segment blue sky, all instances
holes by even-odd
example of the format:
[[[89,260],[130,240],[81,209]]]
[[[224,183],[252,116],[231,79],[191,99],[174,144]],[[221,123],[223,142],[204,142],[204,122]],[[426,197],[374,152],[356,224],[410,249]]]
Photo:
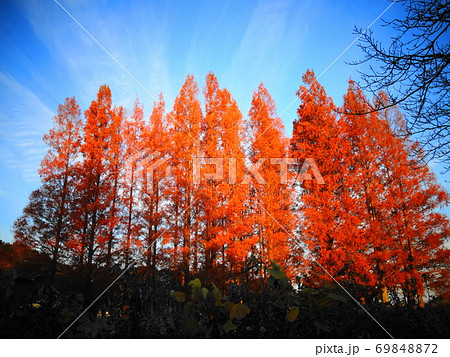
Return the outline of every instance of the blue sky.
[[[276,102],[278,113],[282,113],[295,99],[295,93],[301,82],[301,76],[308,69],[314,69],[318,76],[355,38],[353,31],[354,26],[366,28],[390,3],[384,0],[350,1],[342,0],[229,1],[110,1],[60,0],[61,5],[103,45],[116,60],[132,74],[155,99],[162,91],[169,109],[188,72],[193,73],[202,89],[206,73],[215,72],[221,86],[228,88],[236,99],[244,116],[248,112],[252,93],[263,81]],[[131,108],[137,95],[149,116],[153,100],[52,0],[1,0],[0,8],[0,240],[12,241],[11,226],[27,202],[29,193],[40,185],[37,170],[47,149],[41,138],[53,125],[52,119],[58,106],[67,97],[75,96],[84,110],[94,98],[99,86],[105,83],[111,87],[114,104]],[[319,80],[336,104],[341,105],[349,77],[358,80],[357,68],[344,63],[362,58],[362,52],[354,44]],[[282,115],[287,135],[291,135],[292,123],[296,116],[297,103]],[[371,27],[381,40],[389,41],[389,31],[378,22]],[[394,4],[382,18],[388,19],[402,14],[400,5]],[[438,180],[450,190],[443,176],[438,174]]]

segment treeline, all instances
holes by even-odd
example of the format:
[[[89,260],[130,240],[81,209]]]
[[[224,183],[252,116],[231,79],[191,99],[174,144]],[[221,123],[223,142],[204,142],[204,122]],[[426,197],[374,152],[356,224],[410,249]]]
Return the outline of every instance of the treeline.
[[[207,74],[202,106],[195,78],[188,74],[170,113],[166,108],[162,94],[154,105],[149,120],[145,119],[142,105],[137,101],[131,111],[113,105],[110,89],[105,85],[100,87],[97,97],[83,115],[74,97],[58,107],[54,128],[43,137],[50,150],[42,162],[40,170],[42,185],[30,195],[30,201],[13,226],[15,240],[49,255],[51,259],[50,280],[54,279],[61,263],[86,272],[89,281],[99,268],[110,270],[115,265],[127,267],[135,263],[146,268],[149,274],[161,269],[170,269],[178,280],[187,283],[196,275],[219,282],[267,279],[270,263],[276,261],[292,279],[296,275],[302,284],[313,285],[332,276],[340,282],[361,286],[365,296],[381,297],[386,302],[389,293],[413,304],[420,304],[427,288],[441,295],[449,291],[449,251],[443,246],[450,233],[449,219],[435,209],[449,204],[449,198],[425,163],[417,145],[407,137],[405,125],[397,109],[375,110],[387,100],[382,92],[371,104],[356,84],[350,81],[342,108],[337,108],[316,80],[312,71],[308,71],[297,94],[300,100],[292,138],[287,138],[270,94],[262,84],[254,92],[248,117],[244,118],[228,89],[220,88],[214,73]],[[247,270],[249,261],[261,263]]]

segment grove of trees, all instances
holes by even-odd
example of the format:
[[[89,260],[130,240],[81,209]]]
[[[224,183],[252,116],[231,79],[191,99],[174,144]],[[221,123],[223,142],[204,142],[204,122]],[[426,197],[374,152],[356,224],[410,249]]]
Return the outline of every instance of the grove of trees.
[[[220,87],[214,74],[208,73],[202,95],[193,76],[188,74],[170,112],[161,94],[147,121],[142,105],[137,101],[131,110],[114,106],[110,88],[104,84],[84,113],[74,98],[66,98],[54,119],[55,126],[43,138],[50,149],[40,165],[41,186],[30,195],[29,202],[13,226],[15,241],[45,254],[50,258],[48,279],[53,283],[65,266],[82,272],[89,287],[98,271],[115,271],[135,265],[143,268],[149,277],[165,269],[184,285],[196,277],[223,287],[227,282],[246,283],[267,279],[271,264],[277,264],[291,280],[312,287],[332,278],[357,292],[359,298],[387,301],[394,296],[409,304],[422,305],[426,290],[442,296],[449,294],[449,250],[445,245],[450,235],[449,219],[437,210],[449,204],[449,195],[438,184],[430,168],[424,165],[417,144],[405,134],[405,123],[401,112],[394,106],[381,111],[370,110],[389,97],[381,92],[372,104],[355,82],[350,81],[342,108],[337,108],[310,70],[306,72],[298,93],[301,102],[291,138],[287,137],[268,90],[261,84],[254,92],[248,116],[244,117],[229,90]]]

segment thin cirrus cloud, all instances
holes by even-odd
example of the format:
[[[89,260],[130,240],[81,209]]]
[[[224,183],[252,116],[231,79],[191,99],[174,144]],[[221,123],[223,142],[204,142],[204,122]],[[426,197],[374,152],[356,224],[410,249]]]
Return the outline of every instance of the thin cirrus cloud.
[[[116,9],[119,5],[108,7],[93,4],[87,5],[61,2],[71,14],[108,52],[156,98],[159,92],[172,93],[166,55],[166,38],[168,31],[166,21],[153,11],[149,4],[138,2],[127,3],[126,9]],[[106,83],[111,87],[115,104],[130,108],[138,95],[148,108],[153,101],[98,45],[92,38],[55,3],[48,4],[38,1],[30,1],[23,8],[36,36],[46,45],[56,59],[61,62],[61,68],[73,84],[65,95],[75,95],[84,109],[94,97],[99,86]],[[135,26],[136,22],[141,26]]]
[[[255,9],[247,26],[245,34],[239,46],[238,51],[231,65],[231,72],[243,65],[247,66],[249,71],[259,76],[264,75],[267,70],[271,70],[267,66],[267,57],[271,56],[273,52],[278,50],[285,34],[289,11],[292,5],[291,1],[274,3],[267,1],[261,1]]]
[[[39,176],[37,170],[41,161],[47,150],[42,140],[42,136],[48,129],[51,124],[51,119],[54,114],[47,106],[42,103],[38,96],[7,73],[0,72],[0,122],[0,212],[0,240],[11,241],[10,229],[14,220],[20,213],[32,188],[36,188],[39,184]]]
[[[243,110],[245,115],[250,106],[251,95],[261,81],[273,94],[279,114],[288,106],[289,101],[295,98],[294,94],[298,83],[298,77],[302,74],[294,72],[299,70],[303,48],[304,41],[309,32],[309,19],[307,15],[316,7],[310,0],[299,3],[294,1],[259,1],[252,13],[243,36],[228,70],[228,76],[233,78],[230,84],[230,88],[235,89],[236,94],[244,99],[238,103],[244,103]],[[295,85],[291,86],[290,81],[295,78]],[[245,68],[245,75],[242,74],[242,68]],[[287,95],[279,96],[280,92]]]
[[[46,146],[42,141],[42,137],[49,128],[54,112],[44,105],[37,95],[24,86],[8,74],[0,72],[0,96],[3,98],[0,102],[0,137],[2,149],[0,156],[0,164],[3,168],[3,172],[8,169],[13,169],[17,171],[26,183],[34,183],[39,182],[39,176],[37,170],[41,161],[47,150]],[[20,102],[15,99],[20,97]]]

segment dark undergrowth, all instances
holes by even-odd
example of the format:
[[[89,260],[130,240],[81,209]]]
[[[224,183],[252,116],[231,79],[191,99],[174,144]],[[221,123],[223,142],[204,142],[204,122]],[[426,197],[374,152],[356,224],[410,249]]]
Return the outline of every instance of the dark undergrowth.
[[[306,288],[294,289],[275,264],[269,270],[269,278],[258,282],[258,290],[251,284],[231,282],[218,288],[211,279],[193,278],[185,287],[174,279],[169,271],[161,271],[151,275],[141,274],[135,269],[131,269],[122,277],[83,314],[82,313],[119,274],[98,272],[87,288],[84,273],[67,271],[58,275],[54,285],[49,284],[43,277],[45,272],[27,276],[27,271],[6,270],[2,274],[0,320],[0,337],[5,338],[56,338],[62,334],[62,338],[389,338],[387,331],[396,338],[448,338],[450,334],[450,304],[434,301],[421,308],[372,302],[365,305],[366,312],[341,289],[328,283],[314,289]],[[368,314],[378,321],[379,326]]]

